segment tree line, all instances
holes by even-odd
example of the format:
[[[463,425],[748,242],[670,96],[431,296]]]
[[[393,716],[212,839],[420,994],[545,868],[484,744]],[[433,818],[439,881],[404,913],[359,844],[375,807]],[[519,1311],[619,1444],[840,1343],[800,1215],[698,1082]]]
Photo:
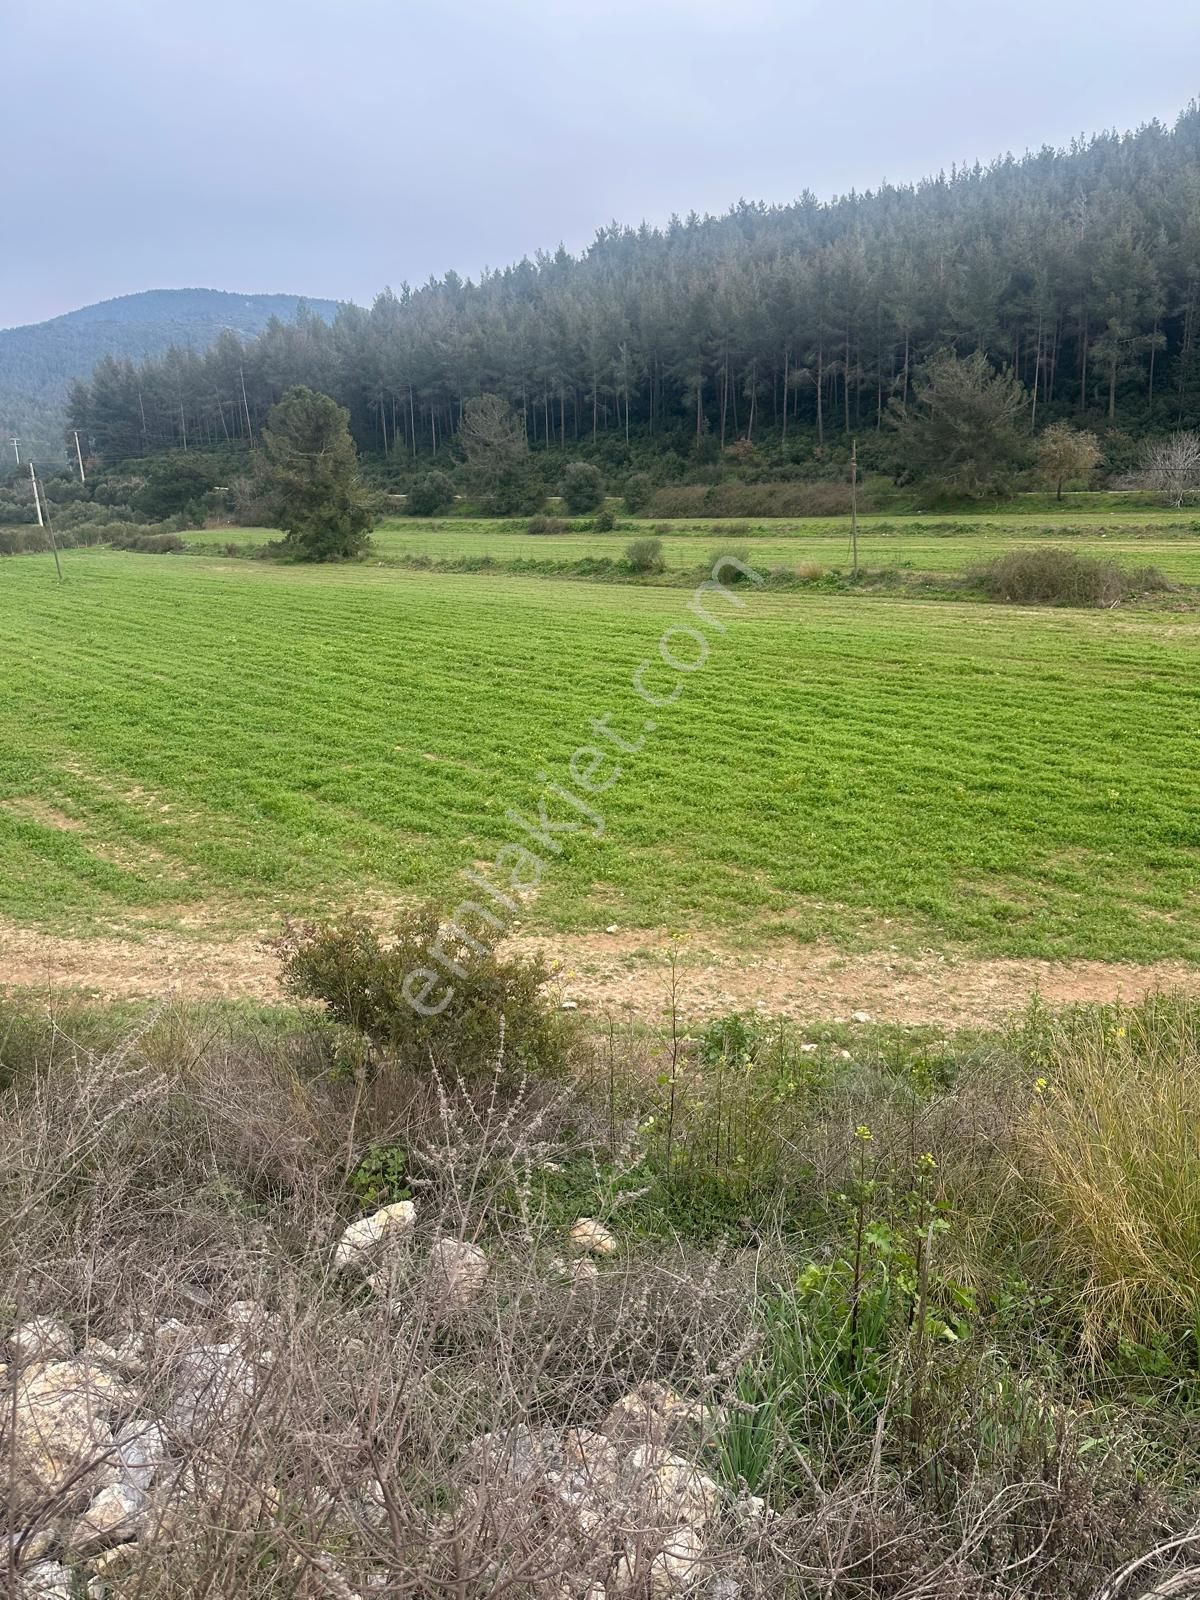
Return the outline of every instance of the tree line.
[[[485,393],[510,403],[530,444],[571,450],[598,441],[787,442],[803,437],[819,446],[884,427],[891,400],[907,405],[922,369],[943,351],[979,356],[1021,385],[1028,431],[1064,418],[1144,435],[1200,422],[1200,107],[1194,104],[1169,128],[1154,122],[1130,134],[1104,133],[1073,144],[821,203],[808,192],[787,206],[740,203],[723,216],[675,218],[665,228],[608,226],[579,258],[560,249],[466,281],[453,272],[422,287],[383,291],[369,310],[345,304],[330,324],[301,310],[293,324],[273,320],[256,339],[225,333],[204,353],[178,348],[138,364],[108,358],[70,392],[70,418],[108,462],[223,442],[257,442],[270,407],[295,384],[322,391],[347,409],[356,446],[402,464],[444,452],[460,431],[468,401]]]

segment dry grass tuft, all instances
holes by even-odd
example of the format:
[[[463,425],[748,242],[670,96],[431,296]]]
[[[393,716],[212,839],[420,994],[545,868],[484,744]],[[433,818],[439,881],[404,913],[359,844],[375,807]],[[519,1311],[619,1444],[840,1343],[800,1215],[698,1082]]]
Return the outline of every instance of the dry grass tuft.
[[[1137,1007],[1074,1011],[1048,1024],[1036,1101],[1025,1125],[1025,1144],[1064,1266],[1080,1283],[1087,1339],[1097,1349],[1117,1333],[1145,1345],[1162,1334],[1200,1336],[1200,1013],[1186,1002],[1159,997]]]

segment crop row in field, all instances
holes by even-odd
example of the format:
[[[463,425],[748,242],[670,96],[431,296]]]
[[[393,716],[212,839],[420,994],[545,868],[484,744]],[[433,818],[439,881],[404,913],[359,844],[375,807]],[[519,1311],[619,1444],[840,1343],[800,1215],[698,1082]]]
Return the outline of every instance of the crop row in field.
[[[0,576],[0,646],[6,691],[0,710],[0,916],[41,925],[97,927],[115,916],[167,923],[193,912],[247,922],[368,894],[408,895],[454,888],[459,870],[521,836],[505,812],[534,813],[545,779],[561,778],[591,719],[609,712],[631,740],[646,714],[630,682],[667,627],[688,621],[685,592],[352,568],[335,570],[72,551],[61,587],[45,557],[9,561]],[[604,798],[604,837],[569,840],[528,913],[542,926],[759,924],[781,915],[800,936],[965,942],[983,951],[1140,957],[1200,954],[1194,902],[1198,844],[1193,781],[1200,728],[1199,626],[1144,617],[893,603],[867,607],[826,599],[756,594],[711,651]]]

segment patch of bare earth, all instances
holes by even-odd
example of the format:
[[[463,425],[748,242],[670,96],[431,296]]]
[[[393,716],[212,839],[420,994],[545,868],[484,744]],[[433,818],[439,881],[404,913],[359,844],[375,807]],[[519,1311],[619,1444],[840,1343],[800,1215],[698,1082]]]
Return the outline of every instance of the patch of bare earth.
[[[1036,992],[1050,1005],[1136,999],[1157,989],[1180,989],[1200,996],[1200,969],[1178,961],[1151,964],[967,958],[927,953],[912,957],[888,951],[849,954],[826,944],[799,945],[776,940],[759,946],[752,956],[716,942],[691,940],[684,946],[677,967],[679,1011],[686,1019],[697,1021],[734,1010],[759,1011],[804,1022],[829,1021],[863,1009],[876,1021],[964,1026],[987,1025],[1022,1008]],[[87,939],[54,937],[0,922],[0,990],[78,991],[101,998],[145,998],[282,1000],[277,960],[264,935],[218,938],[153,931],[136,940],[114,937]],[[509,947],[557,962],[556,979],[564,999],[576,1001],[582,1013],[660,1021],[669,1002],[670,975],[665,934],[626,930],[617,933],[519,937]]]

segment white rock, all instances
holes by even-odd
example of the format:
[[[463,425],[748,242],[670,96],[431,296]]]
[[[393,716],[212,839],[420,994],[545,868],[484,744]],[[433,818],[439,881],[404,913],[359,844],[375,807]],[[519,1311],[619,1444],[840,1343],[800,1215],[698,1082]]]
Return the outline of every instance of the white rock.
[[[366,1265],[373,1254],[385,1243],[389,1246],[408,1236],[414,1230],[416,1219],[416,1207],[412,1200],[404,1200],[384,1207],[368,1216],[357,1219],[344,1230],[335,1252],[334,1265],[339,1270]]]
[[[246,1328],[268,1324],[274,1321],[273,1315],[261,1302],[250,1299],[231,1301],[224,1309],[225,1321],[233,1327]]]
[[[739,1600],[744,1586],[739,1579],[730,1573],[720,1573],[711,1578],[704,1591],[706,1600]]]
[[[576,1251],[606,1257],[614,1255],[617,1251],[617,1241],[610,1231],[593,1218],[582,1218],[571,1228],[569,1236],[571,1244]]]
[[[605,930],[607,934],[612,935],[618,933],[619,929],[617,924],[611,924],[607,926]]]
[[[802,1053],[815,1053],[819,1048],[818,1044],[810,1042],[805,1042],[800,1045],[800,1049]]]
[[[27,1532],[0,1535],[0,1572],[7,1571],[12,1551],[17,1551],[19,1562],[23,1564],[38,1562],[47,1556],[58,1541],[57,1532],[52,1525],[45,1524]]]
[[[212,1427],[228,1427],[236,1424],[250,1408],[258,1391],[261,1377],[261,1363],[253,1359],[242,1346],[230,1343],[213,1343],[191,1347],[179,1359],[173,1399],[165,1414],[164,1421],[169,1432],[195,1436]]]
[[[578,1009],[578,1002],[572,999],[564,999],[560,1004],[561,1011],[574,1011]]]
[[[67,1541],[68,1549],[82,1557],[118,1544],[129,1542],[137,1536],[140,1521],[149,1506],[148,1497],[143,1490],[128,1482],[120,1482],[103,1488],[73,1527]]]
[[[65,1359],[75,1351],[75,1341],[68,1327],[57,1319],[46,1316],[32,1319],[16,1326],[6,1342],[8,1359],[15,1365],[26,1366],[36,1362],[44,1362]]]
[[[638,1446],[626,1459],[626,1470],[640,1479],[644,1475],[643,1488],[648,1506],[659,1519],[703,1529],[715,1521],[721,1510],[721,1492],[718,1485],[692,1463],[677,1455],[664,1454],[658,1446]]]
[[[32,1565],[22,1573],[20,1593],[22,1600],[72,1600],[74,1591],[72,1574],[70,1570],[54,1561],[44,1561]]]
[[[480,1247],[472,1243],[451,1238],[436,1240],[431,1250],[431,1265],[434,1279],[444,1298],[444,1304],[453,1309],[465,1309],[476,1301],[488,1278],[489,1266],[486,1255]]]
[[[672,1595],[691,1586],[703,1575],[705,1568],[704,1558],[705,1550],[702,1534],[696,1527],[685,1523],[668,1535],[661,1551],[652,1560],[650,1566],[650,1592],[652,1596]]]
[[[167,1456],[166,1430],[160,1421],[129,1421],[122,1425],[115,1434],[116,1464],[120,1482],[143,1491],[149,1489],[156,1474],[166,1462]]]
[[[196,1329],[176,1318],[172,1317],[157,1325],[152,1336],[154,1349],[160,1354],[167,1354],[190,1345],[197,1337]]]
[[[123,1384],[99,1366],[80,1360],[67,1360],[33,1367],[18,1378],[13,1406],[11,1447],[14,1451],[17,1483],[34,1495],[59,1492],[70,1480],[73,1492],[83,1496],[94,1491],[97,1480],[110,1481],[114,1475],[112,1461],[113,1435],[110,1423],[133,1405],[135,1397]]]
[[[859,1024],[863,1024],[871,1022],[871,1014],[865,1011],[858,1010],[852,1013],[852,1021]]]
[[[123,1335],[115,1343],[98,1339],[89,1339],[83,1353],[85,1358],[91,1360],[125,1378],[135,1378],[144,1375],[146,1367],[143,1351],[143,1337],[139,1334],[131,1332]]]
[[[702,1434],[711,1423],[711,1415],[701,1402],[684,1399],[668,1386],[654,1381],[648,1381],[615,1402],[601,1424],[601,1432],[610,1439],[621,1442],[661,1445],[663,1441]]]
[[[574,1285],[595,1281],[599,1276],[599,1269],[594,1260],[586,1256],[578,1256],[568,1260],[555,1256],[548,1263],[551,1274]]]
[[[648,1594],[656,1600],[690,1589],[705,1573],[703,1538],[697,1529],[685,1525],[658,1535],[646,1532],[626,1542],[624,1552],[617,1561],[612,1584],[618,1594]]]

